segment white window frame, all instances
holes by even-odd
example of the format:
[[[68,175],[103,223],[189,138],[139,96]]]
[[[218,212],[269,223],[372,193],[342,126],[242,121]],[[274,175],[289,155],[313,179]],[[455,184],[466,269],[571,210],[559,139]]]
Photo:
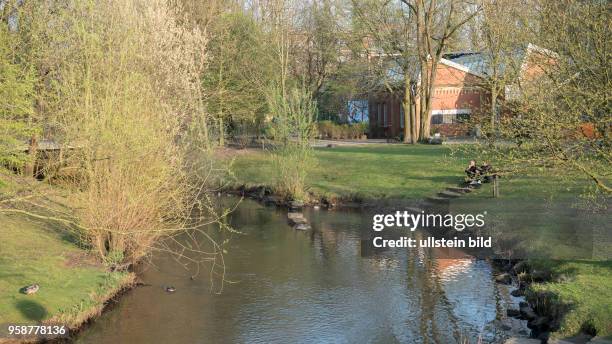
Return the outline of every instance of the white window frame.
[[[437,110],[432,110],[431,114],[432,120],[433,122],[433,116],[436,115],[442,115],[442,123],[440,124],[452,124],[456,123],[457,119],[457,115],[465,115],[463,114],[471,115],[471,109],[467,108],[468,109],[459,109]]]

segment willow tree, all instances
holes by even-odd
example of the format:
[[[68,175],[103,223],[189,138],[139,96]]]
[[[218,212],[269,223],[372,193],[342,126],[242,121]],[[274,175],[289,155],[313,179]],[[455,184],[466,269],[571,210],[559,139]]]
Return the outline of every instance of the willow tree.
[[[181,244],[173,237],[189,230],[202,230],[192,223],[214,222],[217,218],[205,193],[206,187],[187,167],[186,148],[182,144],[189,121],[201,111],[198,93],[201,59],[206,53],[206,37],[200,30],[181,27],[182,17],[164,0],[114,0],[98,3],[92,0],[76,0],[66,4],[53,1],[25,2],[19,28],[29,35],[27,42],[37,53],[22,56],[44,78],[35,92],[37,103],[45,104],[34,109],[44,120],[44,135],[75,148],[63,158],[71,173],[58,174],[53,182],[62,184],[61,192],[65,197],[57,197],[53,188],[45,187],[41,193],[20,193],[18,197],[2,198],[0,211],[18,213],[61,223],[66,230],[72,230],[100,260],[119,270],[138,261],[156,249],[177,252],[176,247]],[[3,54],[0,64],[2,75],[0,118],[12,121],[22,121],[32,112],[31,101],[32,88],[28,86],[25,64],[15,70],[17,61],[0,49]],[[202,259],[216,262],[223,250],[211,239],[211,254]],[[189,247],[181,247],[180,256],[184,257],[188,251],[199,251],[198,242]],[[4,92],[5,75],[9,76],[13,86]],[[12,101],[5,104],[5,96]],[[164,244],[170,240],[173,247]]]
[[[35,137],[38,132],[37,125],[34,120],[35,111],[34,110],[36,75],[34,67],[27,58],[22,48],[20,33],[16,32],[10,32],[8,27],[4,22],[0,22],[0,166],[5,166],[17,169],[32,165],[33,156],[27,154],[25,148],[28,141]],[[30,176],[31,171],[27,171]]]

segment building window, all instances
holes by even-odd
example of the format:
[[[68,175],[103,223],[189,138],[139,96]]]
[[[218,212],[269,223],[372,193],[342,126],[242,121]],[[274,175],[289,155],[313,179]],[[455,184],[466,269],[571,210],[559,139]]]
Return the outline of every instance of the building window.
[[[400,124],[400,128],[404,129],[404,121],[405,123],[404,114],[404,108],[403,104],[400,103],[400,120],[399,118]]]
[[[378,125],[380,127],[382,127],[384,124],[383,119],[384,121],[383,116],[382,103],[378,103],[377,105]]]
[[[456,115],[455,122],[456,123],[464,123],[468,121],[469,121],[470,117],[470,113],[459,113]]]
[[[470,119],[471,110],[469,109],[454,109],[450,110],[433,110],[431,118],[431,124],[454,124],[463,123]]]
[[[387,103],[384,103],[383,106],[383,123],[384,127],[388,127],[389,126],[388,109]]]
[[[361,122],[367,122],[369,116],[368,101],[361,99],[357,99],[353,100],[348,100],[348,121],[352,123]]]

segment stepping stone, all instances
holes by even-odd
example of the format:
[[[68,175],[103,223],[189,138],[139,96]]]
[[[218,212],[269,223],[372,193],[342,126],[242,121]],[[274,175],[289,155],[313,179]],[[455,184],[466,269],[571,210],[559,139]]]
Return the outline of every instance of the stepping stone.
[[[302,213],[298,212],[288,212],[287,215],[288,218],[291,219],[297,218],[300,217],[304,217]]]
[[[431,203],[447,203],[449,202],[449,198],[446,198],[434,196],[432,197],[426,197],[425,200]]]
[[[459,193],[468,193],[472,192],[472,189],[465,187],[449,187],[445,189],[448,191]]]
[[[452,198],[457,198],[463,196],[461,195],[463,194],[449,191],[442,191],[444,192],[440,192],[437,194],[441,197]]]
[[[418,208],[414,207],[407,207],[404,209],[410,213],[417,214],[421,214],[419,213],[423,212],[423,209]]]
[[[307,224],[307,220],[306,219],[302,213],[293,212],[289,212],[287,215],[289,222],[292,225],[303,224]]]
[[[537,339],[528,338],[516,337],[512,337],[505,341],[504,344],[541,344],[541,341]]]
[[[309,224],[305,223],[298,223],[300,224],[296,224],[294,227],[295,230],[307,230],[311,229],[311,226]]]

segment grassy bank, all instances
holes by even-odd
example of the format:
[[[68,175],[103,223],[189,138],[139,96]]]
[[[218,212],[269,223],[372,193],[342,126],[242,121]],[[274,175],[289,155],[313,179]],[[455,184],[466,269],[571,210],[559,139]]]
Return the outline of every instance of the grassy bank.
[[[425,145],[366,145],[368,146],[321,148],[315,150],[316,164],[312,168],[307,181],[311,193],[329,198],[358,199],[376,199],[387,198],[420,199],[448,186],[455,186],[462,180],[464,165],[468,164],[465,158],[451,156],[451,149],[445,146]],[[275,186],[275,175],[269,154],[262,151],[252,151],[247,154],[237,154],[233,168],[236,178],[235,184],[250,186],[260,185]]]
[[[74,329],[91,317],[99,313],[107,300],[133,281],[134,276],[130,273],[109,272],[83,249],[77,246],[70,235],[54,222],[45,220],[36,220],[21,214],[0,213],[0,323],[24,323],[29,324],[48,321],[63,323]],[[20,293],[20,288],[35,283],[40,285],[40,290],[36,294],[28,295]],[[0,192],[9,187],[5,182],[4,187],[0,187]]]
[[[588,261],[584,260],[566,261],[533,260],[529,263],[536,268],[550,270],[554,276],[565,276],[563,281],[531,284],[530,288],[534,291],[546,291],[551,292],[558,296],[560,301],[569,308],[563,319],[560,331],[554,335],[559,337],[566,336],[571,336],[581,331],[612,339],[612,287],[612,261]]]
[[[491,198],[491,187],[487,185],[477,191],[466,196],[452,211],[469,213],[487,211],[488,221],[493,223],[498,235],[521,241],[520,246],[527,251],[525,255],[529,257],[536,256],[548,257],[556,259],[529,259],[529,263],[536,271],[549,271],[552,278],[550,282],[534,283],[529,286],[532,291],[548,291],[557,295],[559,302],[567,306],[567,312],[563,318],[560,329],[554,336],[561,337],[572,336],[582,331],[606,337],[612,336],[612,280],[612,238],[609,228],[609,211],[594,211],[586,207],[577,196],[588,181],[575,180],[571,182],[548,176],[534,174],[500,179],[500,198],[496,199]]]

